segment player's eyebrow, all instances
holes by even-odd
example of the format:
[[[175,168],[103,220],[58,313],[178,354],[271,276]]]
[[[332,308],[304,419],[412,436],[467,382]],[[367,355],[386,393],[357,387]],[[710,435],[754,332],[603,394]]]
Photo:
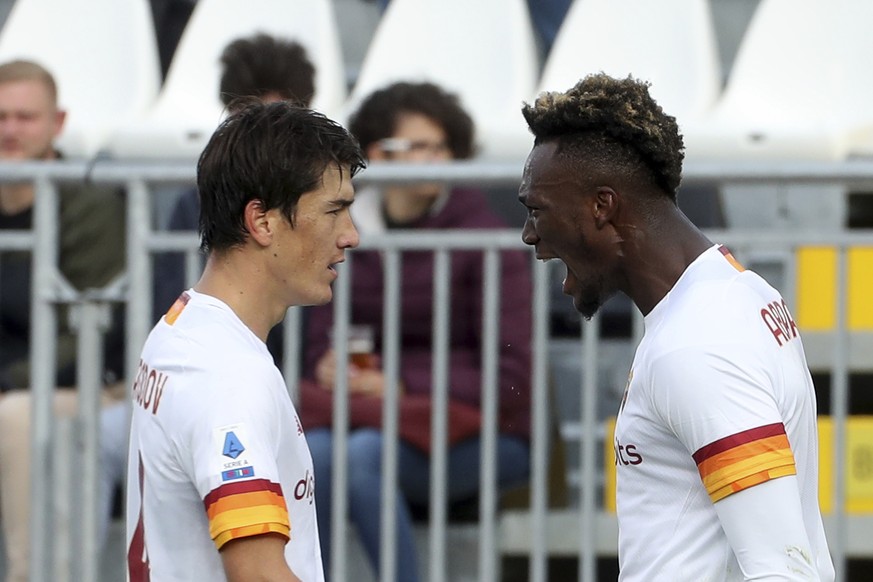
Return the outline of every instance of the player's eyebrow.
[[[354,198],[351,199],[339,198],[328,201],[328,205],[332,208],[342,209],[350,206],[354,202]]]

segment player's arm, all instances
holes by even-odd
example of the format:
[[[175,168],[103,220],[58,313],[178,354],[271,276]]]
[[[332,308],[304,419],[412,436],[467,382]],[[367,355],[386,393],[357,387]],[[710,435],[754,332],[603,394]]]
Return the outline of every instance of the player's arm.
[[[802,512],[796,476],[790,475],[765,482],[733,494],[715,503],[715,508],[724,531],[738,561],[745,580],[764,581],[820,581],[817,567],[812,561],[813,552],[802,519]]]
[[[228,582],[301,582],[299,578],[292,572],[285,560],[284,547],[288,539],[282,535],[269,533],[230,540],[222,546],[220,552]]]
[[[768,581],[819,580],[818,570],[804,524],[794,456],[777,408],[768,389],[758,385],[755,377],[735,364],[741,357],[688,348],[663,355],[656,364],[655,387],[662,397],[655,404],[661,419],[691,452],[698,469],[701,481],[714,506],[721,526],[736,557],[745,580]]]
[[[187,448],[193,481],[202,498],[211,538],[220,554],[227,579],[231,582],[287,582],[300,580],[286,560],[285,548],[291,537],[290,517],[279,475],[274,444],[279,438],[278,426],[279,418],[273,398],[269,390],[248,390],[245,398],[233,398],[231,387],[265,384],[274,381],[273,369],[258,359],[237,358],[234,370],[224,370],[212,389],[220,394],[205,406],[190,431],[191,435]]]

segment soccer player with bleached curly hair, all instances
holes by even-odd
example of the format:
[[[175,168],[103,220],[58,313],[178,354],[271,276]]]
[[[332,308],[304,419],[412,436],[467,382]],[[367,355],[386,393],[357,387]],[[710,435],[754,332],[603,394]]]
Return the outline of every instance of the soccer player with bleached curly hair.
[[[613,445],[617,475],[620,580],[626,582],[772,580],[833,580],[834,574],[818,504],[818,453],[815,394],[798,330],[784,298],[757,274],[743,268],[725,246],[711,242],[677,207],[676,196],[681,176],[683,142],[676,123],[650,96],[646,82],[597,74],[586,77],[566,92],[545,93],[522,110],[536,141],[525,165],[519,198],[528,211],[522,237],[541,260],[560,259],[568,271],[562,288],[583,315],[590,318],[611,295],[621,291],[630,297],[645,317],[645,334],[637,350],[618,415]]]

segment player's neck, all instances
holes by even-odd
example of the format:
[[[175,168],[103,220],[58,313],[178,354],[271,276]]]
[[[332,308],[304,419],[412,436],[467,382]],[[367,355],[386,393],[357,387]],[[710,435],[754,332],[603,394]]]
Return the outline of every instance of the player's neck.
[[[661,219],[657,227],[647,229],[643,237],[635,242],[635,252],[629,253],[626,270],[628,281],[625,291],[644,315],[648,314],[670,291],[691,263],[713,244],[689,219],[677,209]]]
[[[247,260],[234,250],[221,253],[211,253],[208,259],[201,278],[194,287],[194,291],[215,297],[229,306],[243,323],[259,338],[265,342],[269,332],[285,312],[284,308],[273,308],[271,294],[263,288],[262,277],[258,276],[258,269],[252,260]]]

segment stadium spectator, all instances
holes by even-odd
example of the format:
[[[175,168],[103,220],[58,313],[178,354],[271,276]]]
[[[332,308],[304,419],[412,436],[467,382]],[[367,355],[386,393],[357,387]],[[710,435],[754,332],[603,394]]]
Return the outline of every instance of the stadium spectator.
[[[0,258],[0,503],[8,563],[7,582],[23,582],[28,578],[30,538],[31,442],[30,346],[31,318],[31,258],[28,252],[4,252]],[[103,287],[123,271],[125,255],[124,200],[121,192],[77,184],[60,184],[59,188],[58,241],[58,263],[61,275],[77,290]],[[57,87],[51,74],[38,63],[14,60],[0,65],[0,159],[10,162],[59,160],[60,154],[52,144],[64,125],[65,113],[57,107]],[[123,352],[120,313],[116,313],[107,339],[106,370],[104,376],[108,386],[104,395],[103,436],[100,468],[101,536],[105,533],[110,514],[113,485],[123,472],[123,454],[126,432],[126,406],[118,400],[125,393],[121,384]],[[72,417],[77,411],[76,374],[76,336],[68,321],[68,310],[60,307],[58,316],[59,334],[57,340],[55,414]],[[32,228],[35,191],[32,182],[0,184],[0,230],[27,230]]]
[[[399,386],[386,386],[384,373],[377,364],[368,368],[349,365],[351,430],[348,443],[350,516],[374,568],[379,569],[382,434],[380,413],[384,391],[395,388],[400,394],[399,490],[397,496],[397,579],[412,582],[419,579],[412,527],[412,507],[428,505],[430,476],[430,414],[431,406],[434,263],[433,252],[406,252],[402,258]],[[430,83],[395,83],[366,97],[349,124],[372,165],[384,162],[445,162],[472,156],[474,127],[471,118],[460,106],[457,97]],[[448,379],[450,395],[449,417],[448,496],[450,502],[476,498],[479,491],[483,273],[482,252],[453,252],[451,263],[451,331]],[[525,481],[529,473],[531,300],[531,281],[526,253],[504,252],[500,290],[500,349],[499,362],[500,428],[498,439],[498,481],[501,488]],[[488,207],[483,192],[428,183],[362,189],[352,212],[362,236],[399,229],[495,229],[505,225]],[[305,379],[301,384],[301,417],[306,428],[315,467],[319,528],[326,568],[330,558],[332,461],[331,395],[336,379],[336,361],[329,337],[334,313],[328,306],[311,309],[306,342]],[[383,346],[383,264],[380,252],[356,251],[352,262],[351,323],[371,327],[377,362]]]
[[[268,331],[283,319],[289,306],[329,303],[336,274],[335,266],[359,240],[348,210],[354,199],[352,177],[364,166],[361,151],[347,131],[321,114],[284,102],[266,104],[253,99],[218,127],[200,157],[196,174],[201,203],[201,248],[208,254],[205,270],[194,288],[184,292],[146,339],[134,387],[128,474],[127,532],[128,580],[270,580],[318,582],[324,581],[315,514],[312,463],[304,434],[284,381],[265,346]]]
[[[583,316],[592,317],[608,297],[620,291],[629,296],[645,317],[645,333],[635,355],[614,431],[620,578],[629,582],[660,580],[833,580],[834,575],[819,508],[816,398],[797,328],[782,296],[755,273],[744,269],[724,246],[712,243],[679,209],[676,200],[685,148],[675,120],[651,99],[646,82],[590,75],[566,92],[545,93],[522,110],[535,139],[524,170],[519,199],[528,211],[522,237],[542,260],[559,259],[567,267],[563,289]]]
[[[315,70],[303,47],[296,42],[277,38],[264,34],[257,34],[251,37],[237,39],[228,44],[221,56],[222,73],[219,86],[221,99],[226,107],[237,97],[256,97],[265,102],[288,100],[308,107],[314,94]],[[154,285],[153,289],[154,305],[153,315],[156,320],[172,305],[178,295],[185,289],[184,257],[176,253],[165,253],[156,256]],[[171,231],[194,231],[198,229],[199,211],[199,201],[196,189],[192,188],[181,194],[172,212],[168,227]],[[270,334],[269,343],[271,351],[278,360],[281,350],[281,334],[278,327]]]

